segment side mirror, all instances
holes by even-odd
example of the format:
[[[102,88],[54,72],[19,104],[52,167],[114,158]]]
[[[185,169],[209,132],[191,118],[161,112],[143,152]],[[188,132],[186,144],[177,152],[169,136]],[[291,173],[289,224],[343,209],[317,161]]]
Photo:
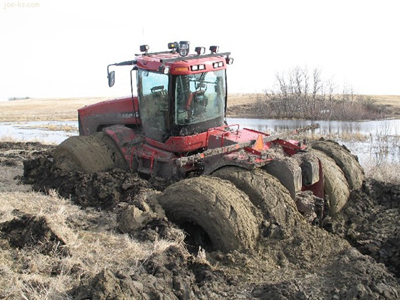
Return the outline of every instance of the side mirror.
[[[107,77],[108,79],[108,83],[109,87],[112,87],[115,83],[115,71],[110,71],[112,72],[109,72]]]

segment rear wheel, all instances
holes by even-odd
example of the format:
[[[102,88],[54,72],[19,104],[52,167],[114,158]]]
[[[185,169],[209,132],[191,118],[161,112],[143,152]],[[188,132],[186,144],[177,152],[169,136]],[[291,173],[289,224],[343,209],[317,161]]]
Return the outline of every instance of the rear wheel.
[[[349,186],[343,172],[333,159],[329,157],[324,153],[320,151],[313,149],[312,153],[318,157],[321,162],[323,170],[324,176],[324,184],[325,202],[327,206],[329,215],[334,215],[340,211],[347,202],[349,198],[350,194]]]
[[[68,138],[57,147],[54,153],[54,158],[55,166],[60,169],[66,171],[79,171],[89,173],[104,171],[114,168],[126,169],[127,165],[124,158],[112,139],[107,135],[101,132],[88,136],[77,136]]]
[[[220,250],[226,252],[238,249],[241,250],[254,248],[259,234],[259,224],[262,220],[258,220],[255,214],[256,209],[251,203],[248,197],[236,188],[232,183],[218,178],[206,176],[202,176],[179,181],[169,186],[159,198],[159,202],[164,209],[168,218],[186,231],[190,235],[187,240],[191,240],[191,246],[200,246],[208,250]]]
[[[364,172],[361,166],[358,161],[357,157],[352,154],[348,149],[340,145],[336,142],[329,140],[320,140],[312,143],[312,148],[316,149],[324,153],[335,161],[338,166],[340,167],[344,174],[351,190],[357,190],[361,188],[364,178]]]
[[[284,226],[293,226],[299,218],[295,203],[291,197],[287,189],[280,183],[278,179],[264,171],[259,169],[249,171],[238,167],[228,166],[230,167],[224,167],[214,172],[212,175],[232,182],[236,187],[247,195],[252,203],[262,211],[265,219],[272,223]]]

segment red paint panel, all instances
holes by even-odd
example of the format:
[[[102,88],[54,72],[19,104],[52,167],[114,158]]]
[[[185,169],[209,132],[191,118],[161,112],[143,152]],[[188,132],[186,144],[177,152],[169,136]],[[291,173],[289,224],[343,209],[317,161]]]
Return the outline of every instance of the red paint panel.
[[[77,110],[82,117],[93,114],[121,113],[121,114],[129,112],[133,112],[135,109],[138,110],[138,98],[134,96],[134,102],[132,102],[132,97],[128,97],[126,98],[122,98],[111,100],[101,102],[86,106]],[[132,122],[135,122],[134,118],[132,118]]]
[[[99,131],[102,127],[109,126],[116,124],[140,124],[138,109],[138,101],[137,97],[132,98],[130,97],[118,99],[105,101],[83,107],[78,110],[80,124],[80,135],[89,135]]]

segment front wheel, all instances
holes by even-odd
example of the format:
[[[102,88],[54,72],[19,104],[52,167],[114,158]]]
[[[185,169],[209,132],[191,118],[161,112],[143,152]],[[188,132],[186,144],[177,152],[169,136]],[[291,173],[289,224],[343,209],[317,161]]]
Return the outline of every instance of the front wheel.
[[[180,181],[169,186],[159,198],[159,202],[165,211],[168,218],[186,231],[188,238],[192,240],[192,246],[201,246],[207,250],[220,250],[226,252],[234,250],[242,250],[254,248],[259,234],[259,224],[262,220],[258,220],[253,212],[256,208],[252,204],[246,194],[237,189],[232,183],[218,178],[207,176],[201,176]]]
[[[53,157],[54,159],[55,167],[65,171],[79,171],[89,173],[104,171],[116,168],[127,169],[127,164],[122,154],[112,139],[107,135],[102,132],[99,132],[89,136],[77,136],[69,138],[56,147]]]

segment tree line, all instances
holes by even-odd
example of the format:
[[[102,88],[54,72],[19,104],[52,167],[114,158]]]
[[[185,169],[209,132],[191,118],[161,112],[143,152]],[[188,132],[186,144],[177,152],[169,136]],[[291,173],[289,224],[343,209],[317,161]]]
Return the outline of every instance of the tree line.
[[[258,103],[258,109],[260,117],[277,118],[290,118],[320,120],[355,120],[376,119],[384,117],[385,113],[385,107],[378,105],[372,97],[355,94],[351,87],[344,87],[340,90],[338,86],[331,80],[322,80],[321,70],[315,68],[311,73],[305,68],[296,67],[288,72],[279,74],[276,74],[276,88],[265,91],[265,95],[259,98]]]

